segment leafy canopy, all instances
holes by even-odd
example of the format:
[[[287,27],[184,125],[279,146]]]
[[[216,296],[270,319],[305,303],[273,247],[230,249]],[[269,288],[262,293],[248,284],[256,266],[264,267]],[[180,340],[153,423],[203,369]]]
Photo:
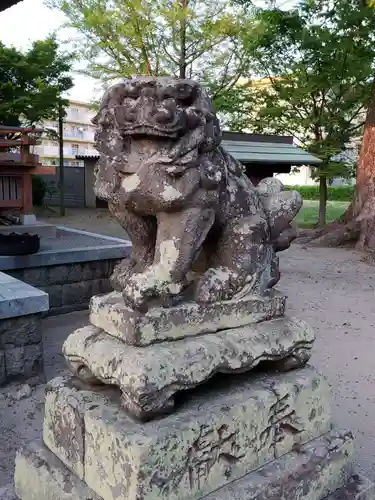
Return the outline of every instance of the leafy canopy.
[[[229,116],[230,126],[234,129],[250,128],[251,130],[265,133],[288,134],[294,135],[305,148],[323,159],[322,167],[318,169],[318,176],[333,177],[342,173],[343,165],[329,160],[335,155],[345,149],[347,143],[359,134],[364,123],[365,111],[370,99],[375,57],[375,9],[355,0],[303,0],[295,9],[284,11],[278,8],[258,9],[253,35],[248,41],[247,49],[251,56],[251,71],[261,79],[232,90],[218,100],[217,106],[226,113],[237,106],[238,112]]]
[[[68,17],[68,26],[78,31],[79,35],[76,41],[86,65],[86,73],[103,81],[109,81],[138,74],[161,75],[165,74],[198,79],[203,82],[210,82],[212,91],[218,93],[234,85],[240,76],[248,70],[248,56],[244,46],[244,40],[250,29],[251,17],[247,14],[250,8],[223,0],[212,1],[196,0],[47,0],[50,6],[61,10]]]
[[[13,47],[7,47],[0,42],[0,124],[11,126],[19,126],[23,124],[33,125],[47,118],[56,118],[58,114],[58,108],[62,93],[70,89],[74,83],[68,74],[71,68],[71,62],[70,57],[59,53],[57,43],[52,37],[46,40],[34,42],[29,50],[24,53]],[[62,100],[63,104],[67,105],[68,101]]]

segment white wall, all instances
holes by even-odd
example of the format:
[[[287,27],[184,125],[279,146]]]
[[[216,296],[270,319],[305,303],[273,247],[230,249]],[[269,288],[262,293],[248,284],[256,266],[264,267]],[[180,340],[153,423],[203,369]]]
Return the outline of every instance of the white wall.
[[[317,181],[312,179],[311,174],[311,168],[307,166],[302,166],[298,168],[298,172],[294,172],[289,174],[275,174],[275,177],[279,179],[284,185],[299,185],[301,186],[316,185]]]

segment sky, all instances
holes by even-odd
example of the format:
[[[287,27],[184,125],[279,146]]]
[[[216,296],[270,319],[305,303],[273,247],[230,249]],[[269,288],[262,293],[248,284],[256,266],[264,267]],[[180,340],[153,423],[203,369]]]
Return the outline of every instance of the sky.
[[[61,12],[47,8],[44,4],[44,0],[23,0],[22,2],[0,13],[0,41],[7,46],[14,46],[20,49],[26,49],[33,41],[46,38],[50,33],[60,27],[64,22],[64,16]],[[75,84],[69,93],[69,98],[81,101],[89,102],[96,97],[98,93],[97,89],[92,80],[82,75],[73,74],[73,78]]]

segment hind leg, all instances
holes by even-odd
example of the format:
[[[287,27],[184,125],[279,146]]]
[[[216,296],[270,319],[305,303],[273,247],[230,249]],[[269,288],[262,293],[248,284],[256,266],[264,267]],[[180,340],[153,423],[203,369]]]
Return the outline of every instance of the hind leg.
[[[253,293],[263,294],[279,280],[278,260],[270,240],[267,218],[258,214],[229,220],[224,228],[211,261],[211,266],[197,284],[195,296],[197,301],[206,303],[237,298]]]

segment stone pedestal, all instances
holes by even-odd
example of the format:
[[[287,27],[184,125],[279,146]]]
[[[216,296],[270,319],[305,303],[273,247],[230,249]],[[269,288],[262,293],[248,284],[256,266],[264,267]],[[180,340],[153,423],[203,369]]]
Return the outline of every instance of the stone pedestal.
[[[172,323],[177,319],[179,306],[168,309],[156,308],[141,317],[122,305],[118,293],[92,299],[91,318],[96,323],[73,332],[64,345],[64,353],[73,371],[73,376],[56,378],[49,383],[46,392],[43,443],[30,445],[19,451],[16,461],[15,484],[17,495],[23,500],[227,500],[335,500],[342,499],[375,500],[374,484],[355,475],[353,468],[353,438],[350,432],[333,430],[328,386],[322,376],[307,364],[315,336],[306,323],[283,316],[285,301],[279,293],[268,300],[247,300],[248,315],[236,302],[226,304],[226,319],[219,318],[219,309],[211,308],[208,312],[211,316],[205,326],[189,303],[179,307],[193,310],[194,321],[176,333]],[[233,320],[237,327],[229,328],[231,308],[237,313]],[[104,319],[100,315],[100,308],[106,311]],[[262,319],[272,311],[271,318]]]

